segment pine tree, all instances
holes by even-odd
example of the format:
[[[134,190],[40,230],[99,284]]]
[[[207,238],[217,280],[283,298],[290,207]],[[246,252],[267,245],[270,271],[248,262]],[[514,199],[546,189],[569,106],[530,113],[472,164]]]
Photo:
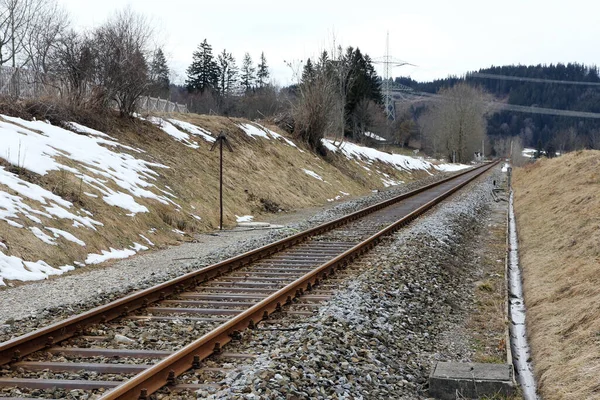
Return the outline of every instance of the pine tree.
[[[306,63],[303,68],[302,77],[301,79],[302,83],[309,83],[313,81],[315,79],[316,75],[316,71],[314,65],[311,60],[309,57]]]
[[[161,48],[159,48],[155,51],[149,70],[150,90],[152,95],[165,98],[169,95],[170,82],[169,75],[169,70],[165,56]]]
[[[221,96],[230,95],[234,93],[237,85],[237,76],[238,72],[233,55],[225,50],[218,56],[219,82],[219,92]]]
[[[197,51],[193,52],[193,61],[187,70],[188,79],[186,81],[186,85],[189,91],[198,90],[202,93],[206,90],[214,89],[218,89],[218,82],[219,78],[218,73],[218,66],[212,54],[212,48],[205,39],[198,47]]]
[[[260,59],[260,63],[258,64],[257,75],[257,84],[259,88],[261,88],[265,86],[269,77],[269,73],[267,64],[264,52],[262,52],[261,55]]]
[[[242,87],[246,93],[252,90],[255,79],[255,69],[253,65],[251,57],[249,53],[245,53],[241,69],[240,84],[241,82]]]

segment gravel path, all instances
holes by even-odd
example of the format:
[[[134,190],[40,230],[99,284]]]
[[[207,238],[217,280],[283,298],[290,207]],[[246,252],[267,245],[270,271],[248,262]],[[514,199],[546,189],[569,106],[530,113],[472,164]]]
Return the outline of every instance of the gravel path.
[[[374,261],[373,266],[357,277],[347,280],[346,285],[312,317],[301,321],[290,319],[284,324],[271,327],[298,328],[294,331],[269,330],[269,325],[247,335],[248,339],[226,350],[256,353],[258,357],[253,363],[237,369],[220,381],[221,389],[198,391],[199,398],[226,399],[427,399],[427,379],[432,363],[439,360],[470,361],[474,353],[471,335],[464,327],[470,313],[474,308],[474,284],[480,272],[476,238],[487,233],[491,201],[492,180],[502,179],[498,167],[494,172],[471,186],[472,190],[458,194],[395,235],[392,239],[375,248],[367,257]],[[191,398],[184,395],[158,395],[163,399]]]
[[[62,275],[46,281],[40,281],[0,290],[0,342],[30,331],[39,327],[113,300],[127,293],[149,287],[188,272],[223,260],[341,216],[424,185],[443,179],[449,174],[437,174],[426,179],[327,207],[321,211],[315,209],[300,211],[295,219],[289,215],[276,217],[271,222],[286,221],[286,225],[283,229],[273,230],[245,230],[199,235],[196,243],[187,243],[167,249],[141,254],[133,258],[102,267],[85,267],[71,274]]]

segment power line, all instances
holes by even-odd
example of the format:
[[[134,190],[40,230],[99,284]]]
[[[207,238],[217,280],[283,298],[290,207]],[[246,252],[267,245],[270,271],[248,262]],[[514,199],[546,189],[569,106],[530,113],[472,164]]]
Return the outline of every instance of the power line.
[[[566,110],[529,106],[524,106],[511,104],[495,101],[486,102],[492,109],[526,113],[533,114],[539,114],[560,116],[567,117],[583,118],[600,119],[600,113],[586,112],[582,111]],[[446,97],[441,95],[422,92],[405,92],[400,94],[399,103],[415,103],[435,101],[443,101]]]
[[[483,73],[474,72],[466,75],[466,78],[478,78],[489,79],[508,80],[526,82],[546,83],[561,84],[565,84],[587,86],[600,86],[600,82],[571,81],[563,80],[556,80],[535,78],[521,77],[506,75],[502,75]]]

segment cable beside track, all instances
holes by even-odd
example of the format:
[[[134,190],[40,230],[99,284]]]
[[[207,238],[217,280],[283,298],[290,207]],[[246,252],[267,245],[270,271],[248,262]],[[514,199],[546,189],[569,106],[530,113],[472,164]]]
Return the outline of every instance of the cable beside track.
[[[136,320],[166,321],[178,319],[206,322],[208,332],[177,351],[166,351],[152,358],[147,350],[131,350],[131,358],[140,357],[160,359],[156,364],[139,369],[132,364],[118,364],[105,368],[135,374],[123,383],[95,384],[110,390],[101,399],[143,399],[167,384],[175,385],[176,377],[190,369],[198,366],[200,361],[215,353],[246,329],[251,328],[305,293],[312,291],[326,278],[376,245],[383,237],[396,231],[498,163],[494,162],[473,168],[438,182],[382,202],[346,216],[153,287],[132,294],[68,319],[0,344],[0,365],[15,363],[21,368],[36,368],[35,362],[16,362],[39,350],[69,352],[69,347],[55,348],[58,343],[73,337],[77,344],[87,327],[96,324],[103,324],[120,317]],[[37,368],[47,367],[65,370],[66,366],[38,362]],[[0,379],[0,386],[10,386],[10,379]],[[18,379],[14,386],[27,385],[26,379]],[[84,363],[67,367],[83,369]],[[338,232],[342,239],[336,240],[332,232]],[[114,353],[127,354],[126,350],[117,349]],[[85,364],[85,368],[95,369],[93,365]],[[142,311],[150,315],[133,315]],[[157,307],[148,307],[154,303],[160,303]]]

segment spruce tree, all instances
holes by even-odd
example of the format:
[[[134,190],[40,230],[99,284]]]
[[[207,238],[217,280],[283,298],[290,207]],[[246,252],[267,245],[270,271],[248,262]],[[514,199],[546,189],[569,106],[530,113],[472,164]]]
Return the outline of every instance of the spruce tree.
[[[309,57],[306,63],[303,68],[302,76],[301,81],[303,83],[309,83],[313,81],[315,79],[316,75],[316,71],[314,65],[311,60]]]
[[[151,94],[155,96],[166,98],[169,94],[170,81],[169,76],[169,70],[165,56],[161,48],[158,48],[155,52],[151,63],[150,64],[149,73]]]
[[[212,48],[205,39],[198,47],[197,51],[193,52],[193,61],[187,70],[188,79],[186,81],[186,85],[189,91],[199,90],[202,94],[205,90],[218,89],[218,82],[219,78],[218,73],[218,67],[212,53]]]
[[[241,70],[240,82],[242,87],[246,93],[252,90],[255,79],[255,69],[253,65],[251,57],[249,53],[245,53],[242,65]]]
[[[237,85],[237,76],[238,72],[233,55],[225,50],[224,49],[222,53],[218,55],[219,83],[219,92],[221,96],[230,95],[234,93]]]
[[[260,63],[258,64],[257,75],[257,84],[259,88],[261,88],[265,86],[269,77],[269,73],[267,64],[264,52],[262,52],[261,55],[260,59]]]

